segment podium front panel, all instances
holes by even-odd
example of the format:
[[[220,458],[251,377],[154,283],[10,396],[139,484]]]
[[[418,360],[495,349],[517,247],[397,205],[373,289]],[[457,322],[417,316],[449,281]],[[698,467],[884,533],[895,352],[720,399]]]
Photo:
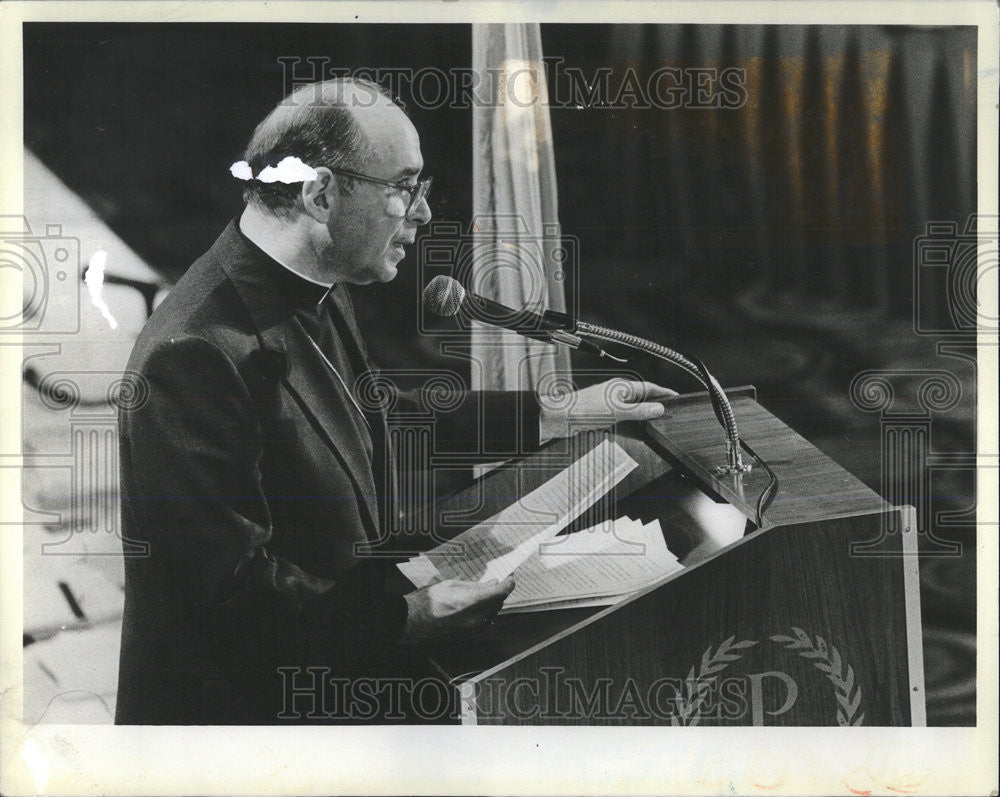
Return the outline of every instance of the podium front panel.
[[[922,700],[922,678],[913,678],[913,629],[908,630],[905,568],[916,563],[903,556],[903,526],[882,542],[882,555],[857,558],[851,551],[883,535],[884,515],[876,513],[757,532],[719,555],[618,606],[594,614],[507,661],[463,682],[461,697],[464,721],[477,724],[696,725],[909,725],[922,719],[911,714],[912,690]]]

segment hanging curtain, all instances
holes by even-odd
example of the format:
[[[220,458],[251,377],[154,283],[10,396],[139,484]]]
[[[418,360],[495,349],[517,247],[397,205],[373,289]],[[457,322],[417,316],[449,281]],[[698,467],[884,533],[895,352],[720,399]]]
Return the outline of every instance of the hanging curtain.
[[[473,24],[472,44],[473,64],[480,78],[479,100],[473,110],[473,252],[468,283],[475,292],[513,308],[523,308],[539,313],[546,309],[565,311],[566,264],[559,231],[555,166],[539,24]],[[476,323],[472,333],[472,382],[475,390],[536,390],[560,374],[568,379],[570,364],[566,349],[522,337],[510,332]]]

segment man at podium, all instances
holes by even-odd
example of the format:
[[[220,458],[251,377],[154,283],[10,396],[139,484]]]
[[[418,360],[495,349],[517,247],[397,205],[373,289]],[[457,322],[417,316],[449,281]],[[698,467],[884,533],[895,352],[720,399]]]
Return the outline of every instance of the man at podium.
[[[119,416],[124,538],[145,547],[146,556],[127,558],[117,717],[118,724],[260,724],[319,719],[319,712],[289,713],[284,689],[289,672],[304,678],[359,678],[398,672],[409,644],[450,632],[476,629],[490,621],[514,586],[510,578],[489,584],[448,580],[401,596],[386,590],[386,560],[359,554],[383,535],[395,508],[386,433],[387,411],[414,405],[421,397],[392,390],[377,402],[363,395],[362,385],[378,377],[355,321],[348,285],[392,281],[418,228],[432,218],[417,132],[401,109],[374,84],[349,78],[301,88],[277,106],[253,133],[244,159],[232,172],[246,180],[244,211],[182,278],[139,335],[128,367],[149,397]],[[664,413],[659,400],[674,393],[650,383],[629,383],[625,391],[598,384],[557,405],[531,393],[470,393],[436,413],[436,430],[457,450],[514,457],[581,426],[577,418],[649,420]]]

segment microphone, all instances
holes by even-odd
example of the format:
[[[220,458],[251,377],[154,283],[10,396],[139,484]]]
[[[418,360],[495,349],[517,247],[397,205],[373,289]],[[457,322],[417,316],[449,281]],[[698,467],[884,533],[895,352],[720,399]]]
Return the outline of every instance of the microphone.
[[[469,291],[459,281],[445,275],[439,275],[428,283],[422,294],[424,308],[433,314],[445,317],[461,316],[512,331],[523,336],[549,343],[558,343],[602,357],[607,357],[623,363],[627,361],[609,354],[595,344],[572,333],[575,323],[568,314],[550,310],[538,314],[524,309],[516,310]]]
[[[467,318],[510,330],[523,335],[548,342],[552,340],[551,333],[573,329],[574,323],[567,314],[548,310],[541,315],[524,309],[516,310],[466,290],[463,285],[451,277],[440,275],[430,281],[423,291],[423,302],[425,309],[439,316],[449,317],[461,314]]]

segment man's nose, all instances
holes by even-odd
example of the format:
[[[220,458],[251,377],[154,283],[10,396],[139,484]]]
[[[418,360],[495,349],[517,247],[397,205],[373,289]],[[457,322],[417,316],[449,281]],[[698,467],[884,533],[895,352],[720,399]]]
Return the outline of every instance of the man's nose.
[[[408,220],[412,222],[417,226],[428,224],[432,217],[432,212],[426,197],[422,197],[409,214]]]

